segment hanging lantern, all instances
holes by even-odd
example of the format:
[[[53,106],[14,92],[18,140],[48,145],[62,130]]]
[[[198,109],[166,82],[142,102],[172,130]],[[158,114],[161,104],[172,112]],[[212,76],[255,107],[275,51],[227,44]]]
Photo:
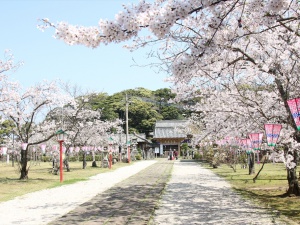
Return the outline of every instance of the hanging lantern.
[[[249,154],[252,152],[252,143],[250,138],[247,138],[246,141],[246,153]]]
[[[299,110],[300,106],[300,98],[294,98],[296,99],[291,99],[287,101],[289,107],[293,118],[295,123],[297,127],[297,130],[300,130],[300,114]]]
[[[41,144],[40,146],[43,154],[44,154],[46,149],[46,145],[45,144]]]
[[[26,150],[27,148],[28,143],[22,143],[21,146],[22,150]]]
[[[72,153],[74,149],[74,147],[69,147],[70,154],[71,153]]]
[[[246,148],[247,146],[247,139],[240,139],[240,144],[242,148]]]
[[[7,154],[7,147],[3,146],[5,147],[2,147],[2,154],[5,155]]]
[[[75,147],[75,152],[77,152],[77,154],[80,150],[80,147],[76,146],[78,147]]]
[[[252,147],[255,150],[260,150],[260,146],[262,142],[263,133],[253,133],[249,134],[249,137],[251,141]]]
[[[278,124],[264,124],[267,140],[268,147],[269,146],[275,147],[273,146],[275,146],[280,135],[280,132],[282,128],[282,125]]]

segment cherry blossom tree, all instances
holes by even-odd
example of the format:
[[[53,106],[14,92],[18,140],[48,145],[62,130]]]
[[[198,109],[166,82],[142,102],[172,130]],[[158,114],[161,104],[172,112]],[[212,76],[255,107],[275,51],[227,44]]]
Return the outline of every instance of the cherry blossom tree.
[[[75,147],[92,146],[93,148],[97,147],[103,143],[106,136],[115,130],[119,129],[118,126],[122,125],[122,121],[118,120],[108,121],[101,121],[101,110],[92,110],[90,105],[89,98],[92,94],[88,93],[83,94],[79,87],[68,84],[64,84],[64,90],[70,94],[75,100],[75,104],[67,105],[62,108],[57,108],[49,113],[47,116],[47,120],[61,120],[61,128],[67,133],[68,137],[64,144],[66,147],[66,158],[64,159],[64,163],[67,168],[67,171],[70,171],[68,160],[69,153],[71,147]],[[87,152],[83,149],[83,169],[85,169],[86,165],[85,157]],[[92,165],[96,165],[95,159]]]
[[[0,108],[5,118],[12,121],[15,126],[15,134],[21,142],[27,144],[25,150],[21,150],[20,171],[20,179],[28,179],[29,166],[28,161],[29,146],[38,145],[54,137],[57,130],[57,124],[53,121],[43,121],[46,113],[54,107],[61,106],[71,102],[73,99],[62,94],[55,82],[50,82],[44,81],[44,82],[24,90],[17,84],[5,87],[9,90],[9,95],[6,101],[0,102]]]
[[[7,50],[4,51],[4,60],[1,60],[0,58],[0,74],[2,75],[7,72],[9,71],[13,71],[17,69],[17,68],[23,64],[23,62],[21,62],[15,63],[14,58],[14,56],[11,51],[7,49]]]
[[[163,69],[169,71],[171,75],[168,81],[173,82],[174,86],[173,90],[177,95],[178,100],[198,97],[202,101],[193,107],[204,114],[203,124],[205,131],[203,135],[211,135],[222,137],[226,134],[245,135],[253,130],[262,129],[264,122],[275,122],[284,124],[283,139],[286,144],[295,142],[300,143],[300,133],[292,119],[287,100],[298,96],[299,80],[299,2],[292,0],[270,0],[266,1],[256,0],[245,1],[185,0],[156,0],[152,4],[141,0],[139,4],[124,6],[124,10],[116,15],[115,20],[100,20],[98,27],[90,27],[76,26],[63,22],[55,24],[44,18],[40,28],[52,27],[56,28],[55,37],[71,45],[79,44],[94,48],[102,44],[106,44],[133,39],[133,45],[127,47],[133,49],[146,46],[153,43],[162,44],[158,50],[158,56],[161,60]],[[300,195],[300,190],[296,175],[297,147],[290,147],[286,163],[287,167],[290,194]],[[144,37],[140,35],[142,29],[148,29],[150,34]]]

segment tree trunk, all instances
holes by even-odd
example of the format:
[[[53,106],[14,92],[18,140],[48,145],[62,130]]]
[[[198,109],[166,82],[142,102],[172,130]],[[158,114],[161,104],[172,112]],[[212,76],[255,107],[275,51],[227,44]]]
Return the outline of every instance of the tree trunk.
[[[267,160],[267,157],[265,157],[263,163],[262,167],[260,169],[256,175],[253,179],[254,184],[255,183],[257,178],[258,178],[258,177],[264,166]]]
[[[83,169],[85,169],[87,165],[86,160],[86,152],[84,152],[83,155]]]
[[[255,173],[254,160],[254,156],[253,158],[254,154],[255,153],[252,153],[248,154],[248,159],[249,171],[249,175],[254,174]]]
[[[64,160],[63,163],[67,170],[67,172],[70,172],[69,159],[69,152],[70,151],[66,150],[66,155]]]
[[[292,114],[289,107],[287,102],[288,98],[288,94],[285,89],[282,83],[279,79],[275,79],[275,82],[277,86],[277,88],[284,103],[285,108],[287,113],[289,113],[288,122],[294,129],[295,131],[293,137],[293,139],[299,143],[300,143],[300,132],[297,128],[297,126],[292,116]],[[289,187],[287,193],[291,196],[293,195],[300,196],[300,189],[296,173],[296,167],[295,167],[291,169],[287,168],[287,175],[288,183]],[[297,165],[297,152],[296,150],[292,150],[295,164]],[[286,152],[290,151],[289,150],[288,146],[284,146],[285,153]]]
[[[21,158],[20,162],[21,166],[20,171],[20,180],[23,180],[28,179],[28,172],[27,165],[28,161],[27,156],[27,150],[21,150]]]
[[[300,196],[300,188],[297,176],[297,173],[296,168],[298,167],[293,167],[295,168],[290,168],[292,169],[287,168],[287,178],[289,187],[287,192],[289,196]],[[294,158],[294,162],[297,166],[297,159],[298,155],[297,154],[297,150],[293,150],[292,154]],[[299,132],[298,133],[299,135]]]
[[[97,167],[97,165],[95,157],[95,153],[96,152],[92,151],[93,162],[92,163],[92,167]]]
[[[296,167],[292,169],[287,169],[287,176],[289,187],[287,192],[289,196],[300,196],[300,189],[296,172]]]

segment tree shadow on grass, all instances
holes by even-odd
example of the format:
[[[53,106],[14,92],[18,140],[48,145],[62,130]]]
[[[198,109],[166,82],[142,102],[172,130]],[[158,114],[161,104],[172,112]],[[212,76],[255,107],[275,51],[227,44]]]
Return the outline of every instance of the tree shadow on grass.
[[[300,202],[300,197],[298,196],[290,197],[287,192],[283,189],[266,190],[260,189],[258,194],[254,191],[241,189],[235,189],[237,188],[233,189],[238,192],[240,194],[248,199],[257,200],[258,200],[258,204],[267,206],[268,207],[274,210],[277,210],[279,215],[283,215],[286,216],[294,221],[300,223],[300,210],[299,206]],[[283,193],[277,194],[279,193],[277,192],[285,192]]]

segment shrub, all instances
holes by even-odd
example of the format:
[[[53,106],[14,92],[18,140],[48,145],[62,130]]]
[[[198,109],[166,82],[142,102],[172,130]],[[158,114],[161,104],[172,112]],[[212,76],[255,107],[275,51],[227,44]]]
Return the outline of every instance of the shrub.
[[[202,159],[202,155],[200,153],[196,152],[194,154],[194,159],[198,160]]]
[[[138,155],[135,155],[136,160],[141,160],[142,158],[141,154],[136,154]]]

